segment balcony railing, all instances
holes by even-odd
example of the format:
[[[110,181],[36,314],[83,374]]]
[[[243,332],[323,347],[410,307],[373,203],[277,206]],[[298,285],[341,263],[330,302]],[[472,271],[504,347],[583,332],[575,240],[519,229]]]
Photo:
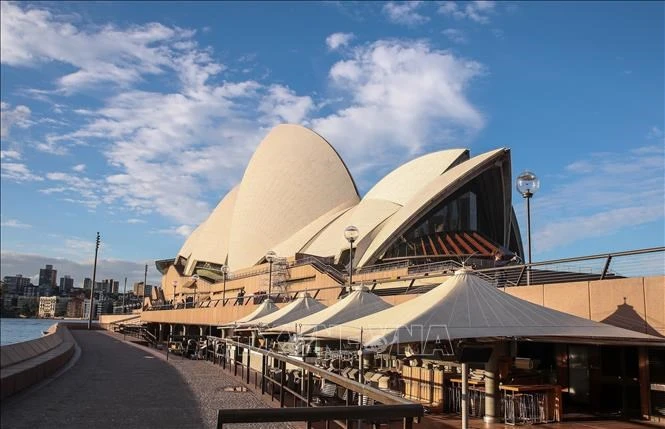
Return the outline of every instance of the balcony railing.
[[[474,259],[467,260],[466,264],[474,269],[474,273],[499,287],[512,287],[530,284],[547,284],[568,282],[665,275],[665,247],[651,248],[546,261],[529,264],[516,263],[497,268],[485,268],[486,262],[475,268]],[[153,306],[147,310],[185,309],[192,308],[213,308],[218,306],[260,304],[268,295],[262,294],[228,297],[224,299],[207,299],[202,301],[172,304]],[[449,260],[435,263],[409,266],[407,275],[401,279],[422,279],[433,275],[448,274],[463,266],[461,262]],[[434,286],[391,288],[391,294],[412,293],[425,293]],[[323,290],[332,289],[340,290],[340,296],[346,289],[346,284],[325,285],[308,291],[314,298]],[[287,302],[295,298],[298,292],[286,293],[272,293],[272,300],[279,302]],[[315,258],[306,258],[288,265],[292,267],[314,263],[318,268],[326,264]],[[377,272],[408,266],[405,262],[373,266]],[[368,267],[356,271],[356,274],[371,272]],[[255,270],[259,273],[268,272],[267,270]],[[341,272],[337,271],[338,276],[344,276]]]

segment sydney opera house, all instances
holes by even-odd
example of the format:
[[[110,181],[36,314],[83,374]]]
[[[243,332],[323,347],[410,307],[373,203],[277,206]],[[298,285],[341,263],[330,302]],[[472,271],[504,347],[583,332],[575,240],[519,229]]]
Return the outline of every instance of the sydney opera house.
[[[408,261],[415,263],[433,262],[472,256],[490,258],[497,249],[522,254],[521,238],[511,203],[511,183],[510,150],[503,148],[472,157],[466,149],[451,149],[427,154],[402,165],[382,179],[362,198],[350,173],[335,149],[317,133],[297,125],[280,125],[271,131],[259,146],[250,161],[241,182],[224,197],[207,219],[188,238],[173,261],[161,261],[162,272],[170,262],[183,275],[204,277],[211,272],[222,272],[222,267],[230,273],[250,269],[266,262],[266,254],[270,251],[293,262],[305,257],[314,257],[338,267],[349,265],[350,246],[345,236],[345,229],[352,224],[359,232],[353,243],[353,268],[358,269],[384,263]]]
[[[663,249],[644,249],[624,254],[593,256],[585,261],[600,262],[600,269],[570,269],[570,264],[580,264],[581,258],[563,262],[525,264],[523,241],[513,208],[513,178],[510,149],[502,147],[473,156],[467,149],[448,149],[427,154],[407,162],[383,177],[362,198],[347,166],[331,144],[311,130],[295,125],[279,125],[269,132],[250,159],[240,183],[228,192],[185,242],[175,256],[155,262],[162,275],[162,285],[144,307],[140,321],[154,340],[172,345],[175,338],[195,338],[226,342],[236,353],[223,358],[265,377],[266,366],[252,356],[293,337],[316,339],[317,344],[334,339],[363,347],[386,360],[382,371],[352,356],[344,374],[363,383],[363,370],[383,380],[387,368],[397,371],[402,384],[398,394],[429,406],[455,410],[455,384],[449,383],[461,358],[450,362],[419,360],[417,369],[403,363],[432,345],[413,326],[423,327],[459,351],[463,341],[491,345],[493,358],[476,368],[484,368],[477,412],[488,421],[495,421],[504,407],[494,400],[511,385],[538,386],[552,411],[544,421],[561,420],[564,410],[594,413],[609,412],[655,419],[665,410],[654,405],[665,399],[665,291],[662,273],[623,275],[611,269],[618,260],[645,257],[662,258]],[[359,364],[365,369],[350,375]],[[612,366],[619,359],[624,366]]]

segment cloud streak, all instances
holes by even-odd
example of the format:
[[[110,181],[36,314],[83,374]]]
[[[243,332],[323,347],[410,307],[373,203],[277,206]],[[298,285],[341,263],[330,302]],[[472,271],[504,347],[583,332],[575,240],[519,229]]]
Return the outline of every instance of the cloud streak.
[[[534,250],[544,252],[590,238],[609,236],[621,230],[664,219],[665,195],[665,152],[662,145],[645,145],[623,153],[617,152],[594,153],[582,160],[573,161],[563,168],[557,180],[557,185],[552,188],[550,192],[539,195],[537,204],[533,204],[534,216],[540,219],[539,224],[544,226],[534,230]],[[583,198],[574,198],[570,196],[583,194]]]

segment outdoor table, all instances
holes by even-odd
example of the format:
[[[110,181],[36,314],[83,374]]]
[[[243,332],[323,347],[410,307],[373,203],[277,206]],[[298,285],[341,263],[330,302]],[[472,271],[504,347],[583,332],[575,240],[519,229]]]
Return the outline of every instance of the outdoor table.
[[[538,385],[502,385],[498,387],[502,393],[502,398],[504,413],[504,422],[511,425],[555,422],[560,422],[562,413],[561,387],[557,385],[545,384]]]

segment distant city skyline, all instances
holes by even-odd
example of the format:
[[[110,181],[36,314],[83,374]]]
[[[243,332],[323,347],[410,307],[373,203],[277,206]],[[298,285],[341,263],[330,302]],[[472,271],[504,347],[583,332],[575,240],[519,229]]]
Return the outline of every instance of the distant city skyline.
[[[143,281],[144,264],[149,264],[148,283],[160,284],[154,261],[174,257],[188,235],[241,178],[247,161],[266,132],[279,122],[299,123],[323,134],[346,161],[362,195],[390,170],[424,153],[451,148],[469,148],[473,156],[498,147],[512,148],[512,180],[523,170],[533,170],[541,179],[541,188],[531,201],[534,261],[665,245],[665,46],[662,2],[486,2],[376,2],[234,3],[98,3],[85,2],[31,3],[2,2],[0,51],[2,74],[0,275],[38,276],[39,269],[50,263],[79,282],[92,275],[96,231],[102,233],[96,279]],[[523,236],[527,236],[524,200],[513,190],[513,203]]]

